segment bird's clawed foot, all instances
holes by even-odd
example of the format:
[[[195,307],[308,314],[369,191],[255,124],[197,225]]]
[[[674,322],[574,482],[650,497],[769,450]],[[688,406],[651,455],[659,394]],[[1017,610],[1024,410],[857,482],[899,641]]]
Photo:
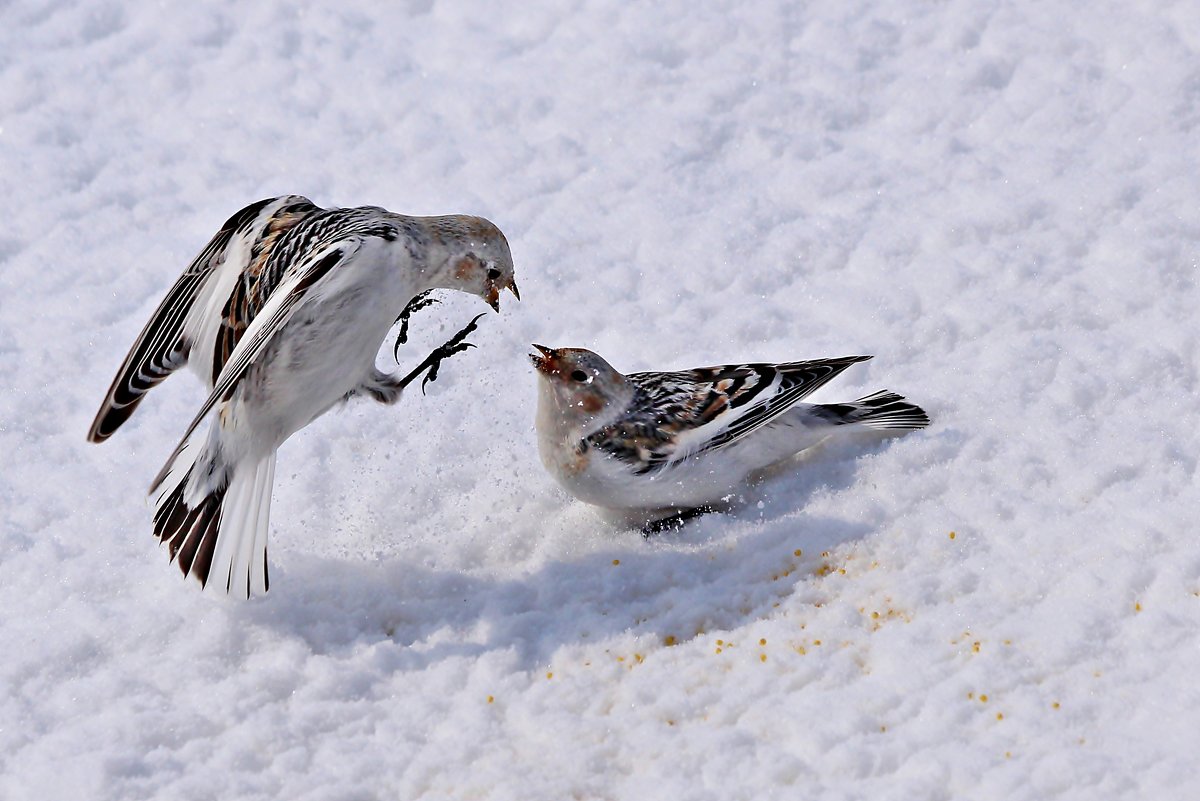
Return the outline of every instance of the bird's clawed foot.
[[[440,300],[429,296],[433,290],[428,290],[414,296],[402,311],[395,321],[401,324],[394,347],[394,356],[398,363],[398,351],[400,346],[407,343],[408,335],[408,326],[410,317],[415,312],[441,302]]]
[[[669,531],[679,531],[690,521],[706,514],[714,513],[717,511],[708,505],[695,508],[682,510],[661,518],[646,523],[640,528],[643,538],[648,539],[654,535]]]
[[[403,389],[428,369],[428,373],[423,379],[421,385],[423,394],[426,383],[437,380],[439,369],[442,361],[457,353],[476,346],[472,343],[464,341],[469,334],[476,330],[478,321],[485,314],[480,314],[475,317],[461,330],[448,341],[431,352],[419,366],[398,382],[399,387]]]

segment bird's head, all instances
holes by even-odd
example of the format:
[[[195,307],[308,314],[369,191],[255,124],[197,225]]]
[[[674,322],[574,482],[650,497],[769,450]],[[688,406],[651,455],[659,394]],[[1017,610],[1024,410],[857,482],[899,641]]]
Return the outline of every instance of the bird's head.
[[[445,261],[437,269],[440,287],[458,290],[479,296],[499,312],[499,294],[506,288],[520,301],[520,296],[515,281],[513,261],[507,241],[500,229],[486,219],[463,215],[432,218],[432,232],[445,255]]]
[[[598,354],[582,348],[567,348],[555,349],[535,344],[536,353],[530,354],[530,358],[537,370],[539,378],[541,407],[539,414],[557,415],[556,425],[581,431],[585,435],[606,425],[623,411],[632,398],[633,390],[627,379]]]

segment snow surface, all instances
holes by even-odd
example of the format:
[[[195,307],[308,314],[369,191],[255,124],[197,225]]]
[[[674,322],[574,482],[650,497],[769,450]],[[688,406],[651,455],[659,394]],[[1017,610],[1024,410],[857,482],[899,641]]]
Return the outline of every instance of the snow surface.
[[[1196,543],[1200,291],[1200,6],[1192,2],[602,2],[497,6],[484,2],[14,2],[0,8],[0,450],[0,799],[800,799],[1200,799],[1200,548]],[[282,448],[274,496],[271,594],[250,604],[215,602],[184,583],[152,541],[144,490],[203,397],[194,378],[168,380],[110,443],[93,447],[83,437],[119,361],[171,281],[227,216],[250,201],[290,191],[327,205],[377,204],[408,213],[482,213],[509,234],[524,300],[482,320],[477,349],[448,363],[440,381],[392,408],[357,402],[303,430]],[[875,353],[818,395],[835,402],[886,386],[927,407],[935,425],[914,435],[834,444],[747,492],[741,508],[649,542],[564,495],[538,465],[533,434],[534,376],[525,356],[529,342],[592,347],[626,370]],[[450,297],[440,311],[415,316],[411,362],[482,308],[474,298]]]

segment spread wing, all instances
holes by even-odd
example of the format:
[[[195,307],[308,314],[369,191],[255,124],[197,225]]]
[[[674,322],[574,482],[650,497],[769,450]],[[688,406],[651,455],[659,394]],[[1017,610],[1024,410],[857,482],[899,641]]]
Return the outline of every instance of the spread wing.
[[[831,359],[777,364],[756,364],[721,366],[674,373],[637,373],[626,376],[637,388],[632,408],[625,418],[589,436],[588,443],[631,464],[639,474],[648,473],[694,455],[727,446],[768,424],[851,365],[872,358],[864,355]]]
[[[242,263],[230,266],[243,273],[246,260],[256,258],[256,248],[261,248],[264,237],[280,219],[278,215],[305,205],[315,209],[310,202],[297,196],[261,200],[244,208],[228,219],[170,289],[140,334],[119,368],[89,431],[88,441],[101,442],[110,436],[130,417],[145,394],[174,371],[187,364],[194,343],[194,333],[186,328],[193,309],[206,294],[218,269],[235,253]],[[243,241],[251,245],[248,249],[237,248]]]
[[[215,384],[226,362],[250,324],[279,285],[284,275],[283,260],[276,258],[285,234],[297,227],[300,222],[337,211],[322,210],[303,197],[293,196],[263,223],[251,247],[246,267],[239,275],[227,300],[222,308],[213,348],[210,381]]]
[[[167,475],[171,466],[201,422],[216,405],[231,398],[239,383],[276,334],[284,327],[313,287],[358,251],[361,241],[355,237],[337,242],[319,250],[293,268],[287,270],[276,291],[272,293],[251,323],[247,326],[225,362],[212,391],[188,427],[179,444],[151,485],[152,493]]]

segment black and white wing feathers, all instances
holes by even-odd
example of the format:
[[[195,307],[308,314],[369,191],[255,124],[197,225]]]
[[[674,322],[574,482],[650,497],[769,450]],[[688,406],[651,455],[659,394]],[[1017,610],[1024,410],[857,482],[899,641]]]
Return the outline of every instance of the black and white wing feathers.
[[[270,238],[290,221],[317,207],[298,195],[261,200],[244,208],[229,218],[172,286],[140,334],[119,368],[89,431],[88,441],[102,442],[112,435],[131,415],[145,394],[174,371],[186,365],[194,344],[194,333],[188,330],[189,321],[194,321],[193,309],[210,288],[215,273],[235,254],[240,263],[230,266],[240,272],[270,244]],[[244,242],[250,247],[238,248]]]
[[[872,358],[866,355],[780,364],[754,364],[719,366],[673,373],[634,373],[625,377],[636,387],[632,405],[622,418],[588,437],[585,443],[629,463],[638,474],[645,474],[675,464],[688,457],[730,445],[778,418],[796,403],[828,382],[850,365]]]

